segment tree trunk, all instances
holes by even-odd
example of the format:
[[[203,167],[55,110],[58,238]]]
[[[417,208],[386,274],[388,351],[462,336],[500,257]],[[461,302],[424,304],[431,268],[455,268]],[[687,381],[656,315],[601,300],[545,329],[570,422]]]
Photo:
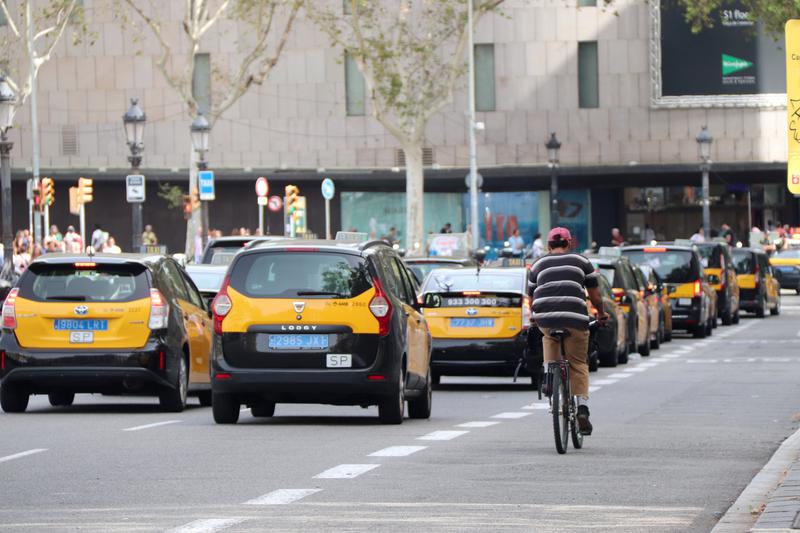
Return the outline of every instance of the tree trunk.
[[[424,210],[424,174],[422,157],[423,153],[421,141],[404,145],[406,169],[406,238],[405,243],[409,256],[418,256],[425,255]]]
[[[202,221],[201,219],[202,209],[194,209],[190,218],[187,222],[185,252],[188,260],[195,258],[194,249],[195,237],[197,233],[198,229],[202,227]],[[189,147],[190,151],[189,178],[189,184],[188,193],[191,197],[193,191],[197,189],[199,195],[199,189],[197,163],[198,159],[190,139]]]

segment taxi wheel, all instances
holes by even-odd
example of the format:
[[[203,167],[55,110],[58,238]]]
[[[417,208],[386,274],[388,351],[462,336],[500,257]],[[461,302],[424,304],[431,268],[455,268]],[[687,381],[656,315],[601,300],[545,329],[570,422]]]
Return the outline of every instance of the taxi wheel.
[[[732,324],[738,324],[740,321],[740,312],[738,309],[733,315],[732,320]]]
[[[413,399],[409,399],[408,404],[408,408],[409,418],[416,419],[426,419],[430,418],[432,407],[432,386],[433,382],[430,369],[426,381],[425,390],[421,396]]]
[[[732,324],[733,322],[733,315],[732,311],[729,309],[721,316],[722,323],[724,326],[728,326]]]
[[[765,318],[766,302],[764,298],[763,297],[755,311],[755,314],[757,318]]]
[[[645,357],[650,355],[651,347],[650,341],[648,340],[643,344],[638,347],[638,352],[641,356]]]
[[[54,407],[65,407],[70,406],[74,403],[75,392],[59,391],[48,393],[48,397],[50,405]]]
[[[258,403],[251,406],[250,410],[253,417],[263,417],[265,418],[273,416],[275,411],[275,402],[263,401]]]
[[[236,424],[239,418],[240,412],[240,404],[237,397],[231,394],[212,393],[212,411],[214,420],[218,424]]]
[[[599,356],[598,352],[595,352],[589,356],[588,361],[589,372],[597,372],[600,365],[599,360]]]
[[[626,344],[626,346],[623,351],[618,354],[617,357],[617,363],[620,364],[627,364],[629,360],[630,349]]]
[[[390,395],[382,399],[378,405],[379,419],[382,424],[402,424],[405,409],[404,372],[400,371],[398,382],[396,386],[396,390]]]
[[[183,353],[179,359],[178,375],[173,387],[163,387],[159,394],[160,404],[163,411],[170,412],[182,412],[186,406],[188,387],[188,372],[186,358]]]
[[[627,351],[628,347],[626,342],[622,350],[618,351],[614,351],[608,352],[598,353],[598,358],[600,366],[607,367],[616,367],[618,363],[618,360],[622,351]]]
[[[200,405],[204,407],[208,407],[212,405],[212,394],[210,390],[206,390],[198,392],[198,397]]]
[[[770,310],[770,314],[774,316],[776,316],[780,314],[780,299],[778,299],[775,304],[774,308]]]
[[[705,325],[698,325],[691,330],[692,333],[694,338],[699,338],[701,339],[706,337],[707,335],[707,329]]]
[[[0,387],[0,406],[5,413],[23,413],[27,408],[29,400],[29,393],[25,388],[14,384],[7,384]]]

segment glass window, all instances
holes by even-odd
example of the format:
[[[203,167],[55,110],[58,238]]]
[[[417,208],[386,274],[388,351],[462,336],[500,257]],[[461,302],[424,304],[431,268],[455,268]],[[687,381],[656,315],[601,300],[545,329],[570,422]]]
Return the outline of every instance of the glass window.
[[[30,267],[20,281],[20,297],[43,301],[90,302],[117,302],[130,301],[149,297],[149,287],[144,267],[140,265],[92,265],[88,262],[85,267],[69,264],[35,264]]]
[[[775,253],[774,257],[787,258],[796,259],[800,259],[800,249],[792,249],[780,251]]]
[[[347,51],[345,54],[345,79],[346,101],[346,111],[348,116],[361,116],[365,115],[365,82],[362,74],[354,58]]]
[[[578,0],[578,7],[594,7],[598,4],[596,0]]]
[[[211,108],[211,73],[210,54],[206,53],[200,53],[195,55],[195,68],[192,83],[192,93],[198,105],[198,110],[204,114],[208,114]]]
[[[598,48],[597,41],[578,42],[578,72],[579,94],[579,108],[599,108]]]
[[[474,49],[475,65],[475,88],[476,110],[485,112],[490,111],[495,111],[495,75],[494,44],[477,44]]]
[[[1,9],[0,10],[0,27],[5,26],[7,23],[7,19],[6,19],[4,11]]]
[[[220,289],[225,277],[226,271],[219,269],[206,269],[192,268],[191,266],[187,268],[187,272],[193,282],[199,290],[207,292],[216,292]]]
[[[203,300],[197,288],[193,282],[186,274],[182,272],[182,277],[189,297],[189,301],[194,305],[201,309],[205,309],[204,308]]]
[[[645,264],[650,266],[656,273],[660,279],[667,283],[687,283],[692,282],[699,278],[699,263],[695,259],[695,253],[688,251],[684,251],[646,252],[642,250],[635,250],[624,253],[626,257],[635,264]]]
[[[737,274],[748,274],[753,273],[755,264],[754,259],[754,254],[747,252],[739,252],[741,253],[734,252],[732,255],[732,260]]]
[[[238,260],[231,274],[231,287],[251,297],[266,298],[316,297],[323,298],[353,298],[364,292],[371,286],[367,277],[366,265],[363,259],[356,256],[319,252],[282,252],[245,255]]]
[[[392,268],[400,283],[402,293],[401,298],[409,305],[413,305],[416,298],[416,294],[410,281],[407,277],[406,270],[397,258],[392,259]]]
[[[163,265],[162,270],[164,281],[167,285],[174,296],[174,297],[189,301],[189,295],[178,267],[171,260],[167,260]]]
[[[495,291],[502,292],[506,291],[522,293],[524,286],[524,273],[511,272],[502,274],[482,270],[479,276],[473,269],[464,269],[465,274],[458,274],[452,271],[434,272],[427,278],[423,292],[450,292],[473,291]]]

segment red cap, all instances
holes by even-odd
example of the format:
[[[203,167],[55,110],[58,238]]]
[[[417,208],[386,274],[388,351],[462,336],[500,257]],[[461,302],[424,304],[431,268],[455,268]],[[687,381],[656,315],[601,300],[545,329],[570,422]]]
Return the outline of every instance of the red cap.
[[[561,227],[557,227],[550,230],[547,236],[547,242],[556,241],[564,241],[571,242],[571,235],[568,229]]]

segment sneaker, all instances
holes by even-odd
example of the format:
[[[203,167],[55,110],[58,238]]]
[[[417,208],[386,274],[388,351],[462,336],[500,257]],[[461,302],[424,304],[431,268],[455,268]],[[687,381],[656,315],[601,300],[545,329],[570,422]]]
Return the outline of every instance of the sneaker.
[[[579,405],[577,409],[577,421],[580,433],[585,436],[588,436],[592,434],[593,427],[589,419],[590,413],[588,406],[584,405]]]

